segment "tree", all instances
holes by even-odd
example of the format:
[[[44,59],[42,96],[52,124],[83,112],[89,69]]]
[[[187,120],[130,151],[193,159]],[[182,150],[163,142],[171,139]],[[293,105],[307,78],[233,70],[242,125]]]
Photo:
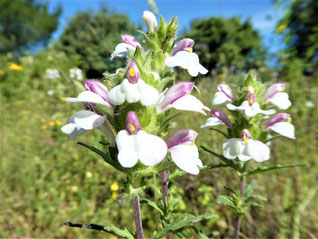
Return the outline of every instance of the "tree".
[[[253,29],[252,25],[249,21],[241,22],[240,18],[236,17],[228,19],[220,17],[211,17],[197,20],[191,23],[191,31],[185,34],[185,36],[191,38],[196,42],[195,46],[195,50],[200,56],[200,60],[204,66],[210,69],[214,68],[217,62],[229,67],[232,66],[242,70],[247,70],[251,68],[256,68],[264,66],[265,52],[262,46],[261,39],[257,31]]]
[[[279,23],[276,32],[283,35],[287,44],[285,51],[290,57],[296,57],[302,59],[307,66],[307,70],[318,70],[318,26],[318,0],[303,0],[301,1],[291,1],[289,9]]]
[[[115,47],[120,41],[120,34],[136,34],[137,30],[136,26],[131,23],[127,15],[118,13],[112,14],[109,13],[106,7],[103,7],[101,11],[97,12],[88,11],[80,13],[72,18],[56,45],[56,48],[65,52],[68,54],[79,54],[83,60],[79,67],[85,70],[88,78],[96,78],[101,77],[104,71],[113,71],[121,65],[120,60],[116,59],[110,60],[110,54],[114,51]]]
[[[0,53],[5,53],[9,52],[20,53],[36,44],[46,46],[52,34],[56,29],[58,25],[58,18],[61,13],[61,7],[57,7],[53,13],[48,12],[48,3],[39,3],[34,0],[0,0]]]

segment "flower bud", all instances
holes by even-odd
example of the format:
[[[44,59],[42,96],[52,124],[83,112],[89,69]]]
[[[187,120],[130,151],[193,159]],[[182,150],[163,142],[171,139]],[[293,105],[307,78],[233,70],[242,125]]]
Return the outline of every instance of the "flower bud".
[[[170,148],[177,145],[188,142],[190,143],[194,142],[196,138],[198,135],[199,134],[190,129],[184,129],[174,132],[166,141],[166,145],[167,143],[168,148]]]
[[[128,69],[126,75],[127,78],[130,83],[133,84],[137,83],[140,77],[140,73],[138,68],[135,62],[133,61],[131,61],[128,67]]]
[[[129,35],[125,34],[127,35],[122,35],[120,36],[123,43],[129,44],[130,45],[136,48],[136,47],[140,47],[141,49],[141,45],[134,36]]]
[[[177,45],[174,50],[172,54],[173,57],[177,52],[186,50],[187,48],[188,50],[188,51],[192,52],[192,48],[194,44],[194,41],[193,40],[189,38],[184,38],[186,39],[181,40]]]
[[[278,114],[277,114],[269,119],[269,120],[266,124],[265,128],[266,130],[269,126],[270,127],[275,124],[281,122],[291,121],[291,117],[290,114],[284,113],[280,113]]]
[[[217,118],[223,122],[226,126],[231,127],[232,127],[232,124],[229,119],[227,115],[222,111],[217,109],[214,109],[210,111],[211,115],[216,118]]]
[[[140,123],[137,116],[135,112],[131,111],[130,113],[129,111],[126,121],[126,129],[128,132],[128,133],[132,135],[133,134],[137,134],[137,133],[141,128]]]
[[[217,89],[224,94],[233,101],[234,100],[234,96],[232,91],[230,87],[231,86],[229,86],[225,84],[218,84]]]
[[[148,32],[150,33],[154,32],[157,28],[157,21],[156,17],[152,12],[148,11],[144,11],[143,14],[142,18],[145,22],[147,26]]]
[[[256,101],[256,97],[253,93],[249,93],[247,97],[247,100],[250,106],[252,106]]]

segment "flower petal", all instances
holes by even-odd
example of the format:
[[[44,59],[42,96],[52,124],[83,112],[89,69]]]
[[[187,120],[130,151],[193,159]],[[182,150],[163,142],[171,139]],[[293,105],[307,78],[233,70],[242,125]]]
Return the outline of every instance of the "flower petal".
[[[259,141],[255,140],[249,139],[247,143],[247,151],[250,156],[256,161],[258,162],[262,162],[270,159],[270,151],[269,147],[265,144]]]
[[[66,98],[67,101],[72,102],[87,102],[101,104],[106,106],[110,108],[114,107],[111,105],[100,96],[97,94],[93,92],[89,91],[84,91],[79,94],[77,98],[69,98],[71,97]]]
[[[182,170],[191,174],[197,175],[200,171],[198,167],[198,166],[202,167],[202,163],[200,159],[199,158],[198,148],[194,145],[184,144],[180,144],[182,145],[177,145],[169,149],[171,153],[171,157],[175,164]]]
[[[281,109],[285,110],[289,108],[292,104],[287,93],[283,92],[278,92],[280,93],[277,93],[266,101],[269,102],[276,106],[280,109]]]
[[[251,108],[257,113],[260,113],[266,115],[270,115],[276,113],[276,110],[272,109],[268,110],[264,110],[260,109],[260,107],[258,103],[256,101],[252,106]]]
[[[128,49],[133,50],[131,51],[135,51],[135,47],[132,46],[128,44],[124,43],[119,43],[115,48],[115,50],[111,55],[110,61],[111,60],[115,57],[127,57],[128,55]]]
[[[168,147],[169,148],[173,147],[173,146],[185,143],[190,143],[194,142],[198,135],[198,133],[190,129],[182,129],[175,132],[167,138],[166,143]]]
[[[212,100],[212,104],[215,105],[220,105],[233,101],[223,93],[221,92],[216,92],[213,99]]]
[[[224,122],[219,119],[215,117],[211,117],[207,119],[205,125],[203,125],[199,128],[204,128],[204,129],[212,126],[223,125],[225,125]]]
[[[240,145],[241,140],[237,138],[233,138],[229,139],[223,143],[223,154],[226,158],[231,159],[236,159],[238,155],[241,150],[240,151],[241,144]]]
[[[140,103],[141,101],[142,105],[149,106],[156,104],[159,100],[159,92],[153,87],[147,84],[141,79],[139,79],[138,86],[140,94]]]
[[[122,91],[125,95],[125,97],[128,103],[134,103],[139,101],[141,96],[139,91],[138,84],[139,82],[135,84],[133,84],[129,83],[128,79],[123,79],[125,80],[121,83],[121,87]]]
[[[134,135],[129,135],[129,134],[126,130],[122,130],[117,134],[116,139],[116,144],[119,152],[118,155],[118,160],[121,165],[126,168],[130,168],[136,165],[138,161],[138,156],[136,150],[136,136]]]
[[[67,124],[61,128],[61,131],[66,134],[71,134],[76,128],[76,124],[72,123],[69,123]]]
[[[86,130],[90,130],[98,127],[104,123],[107,117],[98,115],[96,113],[89,111],[83,110],[79,112],[77,112],[74,116],[74,122],[78,128],[82,128]]]
[[[202,109],[209,110],[209,108],[203,105],[203,103],[195,97],[191,95],[187,95],[185,96],[180,98],[174,102],[171,106],[172,107],[179,110],[192,111],[202,113],[203,115],[207,115],[206,114]]]
[[[293,125],[289,123],[285,122],[279,122],[274,124],[271,126],[267,128],[270,129],[286,137],[293,139],[295,139],[295,130]]]
[[[142,130],[141,130],[137,133],[136,138],[136,149],[139,159],[144,165],[148,166],[152,166],[159,163],[160,162],[164,159],[167,153],[167,146],[164,140],[161,138],[157,136],[149,134]]]
[[[126,99],[126,95],[125,94],[122,90],[121,85],[117,85],[117,86],[110,90],[110,92],[108,94],[108,98],[111,103],[115,105],[120,105],[124,103]]]

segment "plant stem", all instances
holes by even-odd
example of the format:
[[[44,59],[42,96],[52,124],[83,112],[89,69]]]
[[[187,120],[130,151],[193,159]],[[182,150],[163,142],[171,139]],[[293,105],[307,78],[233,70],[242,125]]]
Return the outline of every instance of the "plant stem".
[[[169,190],[168,187],[167,181],[170,175],[170,171],[164,171],[160,173],[161,185],[162,189],[162,193],[164,205],[165,210],[167,207],[168,191]],[[171,239],[172,235],[171,233],[169,234],[168,234],[166,238],[169,239]],[[170,224],[170,220],[166,220],[167,224]]]
[[[239,216],[237,219],[236,226],[235,224],[235,229],[233,237],[233,239],[239,239],[240,225],[241,227],[242,218]],[[247,177],[243,176],[241,178],[239,189],[240,187],[240,194],[242,198],[242,201],[244,196],[246,185],[246,178]]]
[[[135,196],[133,200],[134,209],[135,221],[137,237],[139,239],[144,239],[142,223],[140,209],[140,200],[139,196]]]

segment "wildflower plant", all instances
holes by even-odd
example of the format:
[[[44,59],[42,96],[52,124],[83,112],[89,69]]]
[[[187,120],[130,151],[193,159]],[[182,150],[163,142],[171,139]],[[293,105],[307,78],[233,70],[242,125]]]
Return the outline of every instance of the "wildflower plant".
[[[291,123],[291,114],[280,112],[289,108],[292,104],[287,93],[283,92],[285,89],[285,83],[276,83],[269,86],[260,82],[254,72],[249,73],[241,84],[237,86],[232,86],[222,83],[217,86],[217,90],[211,102],[214,107],[210,112],[212,117],[208,118],[205,124],[200,127],[206,129],[208,128],[222,135],[226,138],[222,147],[222,155],[204,147],[201,148],[219,158],[223,163],[223,167],[230,167],[237,171],[240,180],[239,193],[227,186],[224,187],[232,194],[232,197],[223,195],[219,196],[217,201],[231,208],[234,214],[238,217],[233,238],[238,238],[241,223],[241,219],[245,216],[249,207],[254,206],[260,207],[260,203],[253,201],[256,199],[260,201],[268,201],[263,196],[253,194],[253,190],[256,185],[255,181],[247,185],[247,178],[252,175],[282,168],[298,166],[304,166],[304,164],[276,164],[272,166],[249,168],[251,159],[257,163],[261,163],[270,159],[271,155],[271,141],[280,136],[295,139],[295,131],[294,127]],[[218,129],[219,125],[227,130]]]
[[[126,35],[121,36],[122,42],[116,46],[111,58],[120,57],[127,63],[113,74],[105,73],[105,81],[89,80],[84,83],[87,90],[72,98],[65,98],[68,102],[81,103],[84,109],[70,117],[67,124],[62,127],[62,132],[68,135],[69,140],[74,140],[88,130],[99,129],[107,138],[107,142],[100,142],[105,147],[102,149],[82,143],[78,143],[88,148],[98,154],[109,164],[127,176],[127,181],[123,183],[118,182],[124,193],[119,196],[122,200],[132,198],[134,207],[136,230],[136,236],[127,229],[120,229],[112,225],[105,227],[93,224],[83,227],[105,231],[126,238],[144,238],[140,210],[140,195],[146,188],[145,179],[150,176],[159,174],[162,182],[162,199],[158,202],[153,202],[147,199],[141,200],[159,213],[162,229],[153,233],[152,238],[158,238],[175,233],[185,236],[187,232],[180,232],[186,228],[191,228],[196,232],[200,232],[192,223],[212,218],[214,214],[196,216],[189,214],[173,214],[178,203],[177,199],[168,198],[168,179],[171,172],[184,172],[197,175],[203,166],[199,156],[198,149],[194,142],[199,134],[191,129],[180,129],[168,136],[171,119],[181,114],[171,115],[169,110],[173,108],[182,111],[189,111],[198,112],[204,115],[210,110],[201,101],[191,94],[195,86],[193,82],[177,82],[173,67],[181,67],[187,70],[190,75],[206,74],[207,70],[200,64],[198,56],[192,52],[193,40],[175,37],[178,27],[176,17],[165,23],[161,15],[159,25],[153,12],[145,11],[142,17],[147,26],[148,32],[139,31],[143,37],[144,41],[138,41],[134,36]],[[66,226],[79,226],[67,221]]]

